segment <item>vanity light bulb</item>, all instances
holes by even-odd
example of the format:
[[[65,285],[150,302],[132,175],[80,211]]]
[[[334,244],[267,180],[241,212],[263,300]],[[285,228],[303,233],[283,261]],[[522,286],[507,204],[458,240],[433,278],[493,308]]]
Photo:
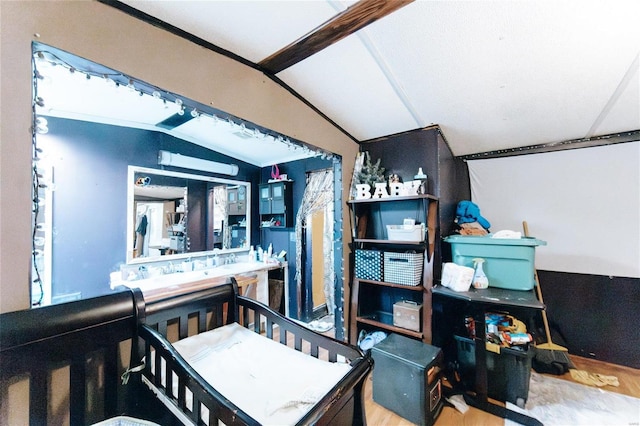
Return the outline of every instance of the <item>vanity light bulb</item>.
[[[36,131],[36,132],[40,134],[44,134],[48,133],[48,121],[43,117],[38,117],[35,119]]]

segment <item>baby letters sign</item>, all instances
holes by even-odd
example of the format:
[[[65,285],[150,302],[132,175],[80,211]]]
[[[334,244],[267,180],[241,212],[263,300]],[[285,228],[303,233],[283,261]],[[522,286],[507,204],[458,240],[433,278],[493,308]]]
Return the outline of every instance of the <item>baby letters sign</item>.
[[[372,195],[370,184],[356,184],[356,199],[368,199],[387,198],[391,197],[415,195],[418,194],[419,185],[419,181],[410,181],[405,183],[393,182],[388,184],[385,182],[379,182],[374,184],[375,188]],[[387,187],[389,188],[389,192],[387,192]]]

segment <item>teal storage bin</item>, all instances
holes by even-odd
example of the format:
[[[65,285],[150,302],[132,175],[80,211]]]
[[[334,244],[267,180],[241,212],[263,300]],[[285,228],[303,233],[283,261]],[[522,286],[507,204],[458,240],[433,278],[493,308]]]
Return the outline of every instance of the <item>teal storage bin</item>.
[[[515,290],[532,290],[535,285],[535,246],[546,245],[545,241],[529,237],[525,237],[518,239],[494,238],[490,236],[472,236],[452,235],[443,239],[451,245],[453,263],[464,266],[474,267],[473,258],[484,258],[483,268],[491,287]]]

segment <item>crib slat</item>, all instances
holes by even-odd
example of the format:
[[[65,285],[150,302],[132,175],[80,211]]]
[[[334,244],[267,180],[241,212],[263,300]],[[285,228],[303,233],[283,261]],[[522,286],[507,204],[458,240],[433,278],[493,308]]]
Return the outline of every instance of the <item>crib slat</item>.
[[[162,380],[161,382],[162,375],[162,371],[161,367],[162,359],[158,350],[156,350],[154,354],[155,361],[154,364],[154,384],[158,386],[158,387],[162,387]]]
[[[182,339],[188,337],[188,315],[182,315],[178,318],[179,326],[179,339]]]
[[[167,362],[165,366],[165,370],[166,390],[167,394],[173,397],[175,397],[173,384],[174,378],[172,373],[172,369],[170,367],[168,363]]]
[[[70,424],[85,424],[86,383],[86,361],[83,355],[74,356],[71,362],[69,378],[70,382],[70,409]],[[109,377],[106,373],[104,377]]]
[[[295,336],[294,342],[294,346],[297,351],[301,351],[302,349],[302,341],[301,337],[297,336]]]
[[[165,336],[167,335],[167,321],[160,321],[159,323],[158,321],[157,328],[158,332]]]
[[[216,328],[220,326],[223,322],[224,320],[223,315],[224,313],[222,308],[221,308],[215,307],[217,308],[214,308],[212,312],[213,312],[212,319],[215,318],[215,322],[212,328]]]
[[[242,314],[243,320],[242,325],[245,325],[243,326],[248,327],[250,319],[249,311],[250,310],[245,307],[244,309],[243,307]]]
[[[198,333],[201,333],[206,331],[206,325],[207,313],[206,309],[200,309],[198,312]]]
[[[200,423],[201,413],[201,404],[200,399],[195,396],[197,395],[192,395],[192,405],[193,403],[192,410],[192,419],[196,425]]]
[[[313,357],[318,358],[319,354],[319,348],[318,344],[311,342],[310,345],[310,355]]]
[[[268,339],[273,339],[273,332],[274,324],[272,319],[270,318],[268,318],[266,322],[266,337],[270,338]]]
[[[186,406],[186,388],[185,381],[184,377],[179,376],[178,379],[178,405],[184,412],[184,410]]]
[[[104,349],[104,401],[105,416],[108,418],[118,415],[118,393],[120,376],[118,368],[119,368],[119,353],[117,345],[112,345]]]
[[[34,426],[48,424],[47,419],[48,372],[44,367],[38,366],[33,368],[29,384],[29,403],[30,417],[29,415],[30,426]]]

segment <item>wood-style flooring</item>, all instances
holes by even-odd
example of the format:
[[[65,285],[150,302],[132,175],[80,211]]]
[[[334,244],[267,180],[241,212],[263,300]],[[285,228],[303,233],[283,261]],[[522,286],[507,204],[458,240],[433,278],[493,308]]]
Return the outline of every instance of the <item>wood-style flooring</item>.
[[[605,375],[616,376],[621,384],[617,387],[607,386],[600,389],[640,398],[640,370],[594,360],[575,356],[570,357],[577,369]],[[451,407],[444,407],[436,421],[434,426],[503,426],[505,421],[501,418],[497,417],[472,407],[464,414]],[[367,380],[365,391],[365,409],[368,426],[388,425],[397,426],[412,426],[412,423],[379,405],[372,400],[372,375]],[[571,381],[571,375],[567,373],[562,376],[550,376]]]
[[[618,377],[619,386],[605,386],[600,389],[640,398],[640,369],[636,369],[573,355],[569,355],[576,369],[594,373]],[[490,414],[472,407],[464,414],[453,408],[445,406],[436,421],[434,426],[504,426],[504,419]],[[368,426],[410,426],[414,424],[389,410],[374,402],[372,396],[372,373],[366,380],[364,397],[365,401],[365,411]],[[551,377],[573,381],[569,372],[561,376],[549,375]],[[321,334],[334,338],[334,329]],[[497,404],[504,406],[503,402],[491,401]],[[444,386],[448,386],[445,381]]]

